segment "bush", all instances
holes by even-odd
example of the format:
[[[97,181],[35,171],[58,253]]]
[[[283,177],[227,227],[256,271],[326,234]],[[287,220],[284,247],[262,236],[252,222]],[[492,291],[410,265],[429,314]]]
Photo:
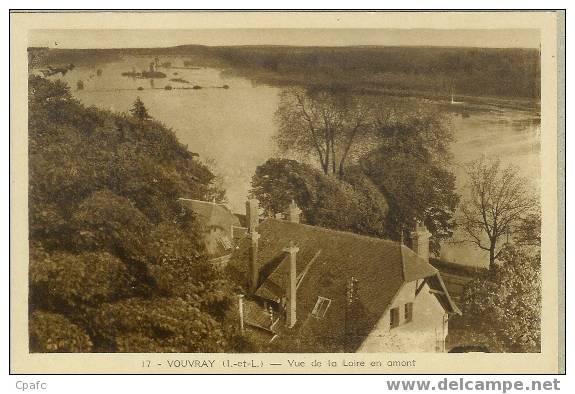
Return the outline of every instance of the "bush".
[[[43,353],[50,352],[90,352],[92,349],[92,344],[89,337],[83,329],[72,323],[62,315],[43,311],[36,311],[31,314],[29,322],[30,338],[30,351]]]
[[[226,344],[225,337],[219,322],[204,313],[197,307],[190,303],[178,298],[156,298],[147,300],[133,298],[110,304],[105,304],[97,310],[94,319],[94,327],[102,336],[103,340],[111,346],[109,351],[128,352],[218,352],[225,348]]]
[[[541,276],[540,256],[528,254],[524,250],[511,247],[507,247],[501,255],[501,263],[495,266],[485,275],[467,284],[464,294],[463,314],[469,319],[482,322],[499,340],[507,345],[508,351],[517,352],[539,352],[541,344],[540,318],[541,312]]]

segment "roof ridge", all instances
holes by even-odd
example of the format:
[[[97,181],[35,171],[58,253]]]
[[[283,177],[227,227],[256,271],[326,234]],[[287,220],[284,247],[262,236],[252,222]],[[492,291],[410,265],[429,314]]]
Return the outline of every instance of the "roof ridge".
[[[401,261],[402,275],[402,281],[405,282],[407,277],[405,270],[406,270],[405,266],[405,262],[403,253],[403,249],[405,249],[401,246],[404,246],[403,243],[400,243],[399,246],[400,257]]]
[[[401,242],[380,238],[358,234],[351,232],[331,229],[319,226],[301,223],[296,223],[274,218],[266,218],[259,224],[261,225],[266,222],[274,224],[287,225],[289,226],[294,225],[303,227],[328,234],[337,234],[351,237],[376,244],[385,244],[399,249],[402,277],[402,281],[405,282],[408,276],[406,270],[406,259],[409,257],[413,258],[417,261],[416,265],[426,266],[432,268],[434,272],[438,272],[437,268],[436,268],[420,256],[414,251]]]
[[[328,233],[333,233],[351,236],[367,240],[374,242],[382,242],[397,246],[399,242],[387,239],[371,236],[354,233],[349,231],[337,230],[315,225],[308,224],[302,223],[296,223],[274,218],[266,218],[260,222],[260,225],[266,222],[271,222],[290,225],[297,225],[310,228],[319,230]]]
[[[227,207],[224,203],[219,203],[212,201],[208,201],[195,199],[180,197],[178,197],[178,200],[183,201],[192,202],[196,202],[206,204],[208,204],[212,206],[219,206],[225,209],[231,213],[234,214],[231,210],[231,209]]]

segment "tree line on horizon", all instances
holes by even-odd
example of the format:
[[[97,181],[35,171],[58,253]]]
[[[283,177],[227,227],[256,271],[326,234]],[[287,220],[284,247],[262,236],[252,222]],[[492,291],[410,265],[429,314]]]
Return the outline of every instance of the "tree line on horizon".
[[[66,64],[83,64],[87,65],[118,60],[126,55],[143,56],[181,56],[192,61],[198,66],[229,68],[247,77],[278,86],[305,84],[328,86],[335,84],[362,89],[376,89],[446,95],[493,96],[536,100],[540,100],[540,54],[538,49],[508,48],[397,47],[360,46],[350,47],[237,46],[212,47],[197,45],[183,45],[175,47],[157,48],[90,49],[63,49],[29,48],[29,65]]]

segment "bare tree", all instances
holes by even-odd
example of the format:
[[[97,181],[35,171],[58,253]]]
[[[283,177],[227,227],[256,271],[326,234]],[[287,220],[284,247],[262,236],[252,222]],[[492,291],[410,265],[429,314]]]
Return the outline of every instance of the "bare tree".
[[[471,162],[468,169],[469,183],[469,196],[462,204],[462,219],[460,225],[470,241],[480,248],[489,252],[489,267],[492,268],[517,226],[538,207],[538,202],[529,189],[527,180],[519,176],[516,168],[510,166],[503,169],[499,160],[489,161],[484,158]]]
[[[341,177],[344,173],[346,162],[354,145],[370,131],[369,122],[369,110],[367,105],[360,99],[346,92],[333,89],[329,90],[316,90],[288,89],[282,93],[276,116],[279,126],[279,132],[275,140],[283,151],[294,151],[308,155],[311,153],[317,157],[325,174],[331,173]]]

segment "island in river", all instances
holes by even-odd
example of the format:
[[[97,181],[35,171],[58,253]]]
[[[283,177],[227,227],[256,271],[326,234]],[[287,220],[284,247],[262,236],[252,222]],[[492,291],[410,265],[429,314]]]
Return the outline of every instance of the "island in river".
[[[131,72],[122,72],[121,76],[126,76],[134,78],[145,78],[156,79],[166,78],[166,74],[157,70],[157,62],[150,62],[148,70],[143,70],[140,72],[136,72],[134,68]]]

